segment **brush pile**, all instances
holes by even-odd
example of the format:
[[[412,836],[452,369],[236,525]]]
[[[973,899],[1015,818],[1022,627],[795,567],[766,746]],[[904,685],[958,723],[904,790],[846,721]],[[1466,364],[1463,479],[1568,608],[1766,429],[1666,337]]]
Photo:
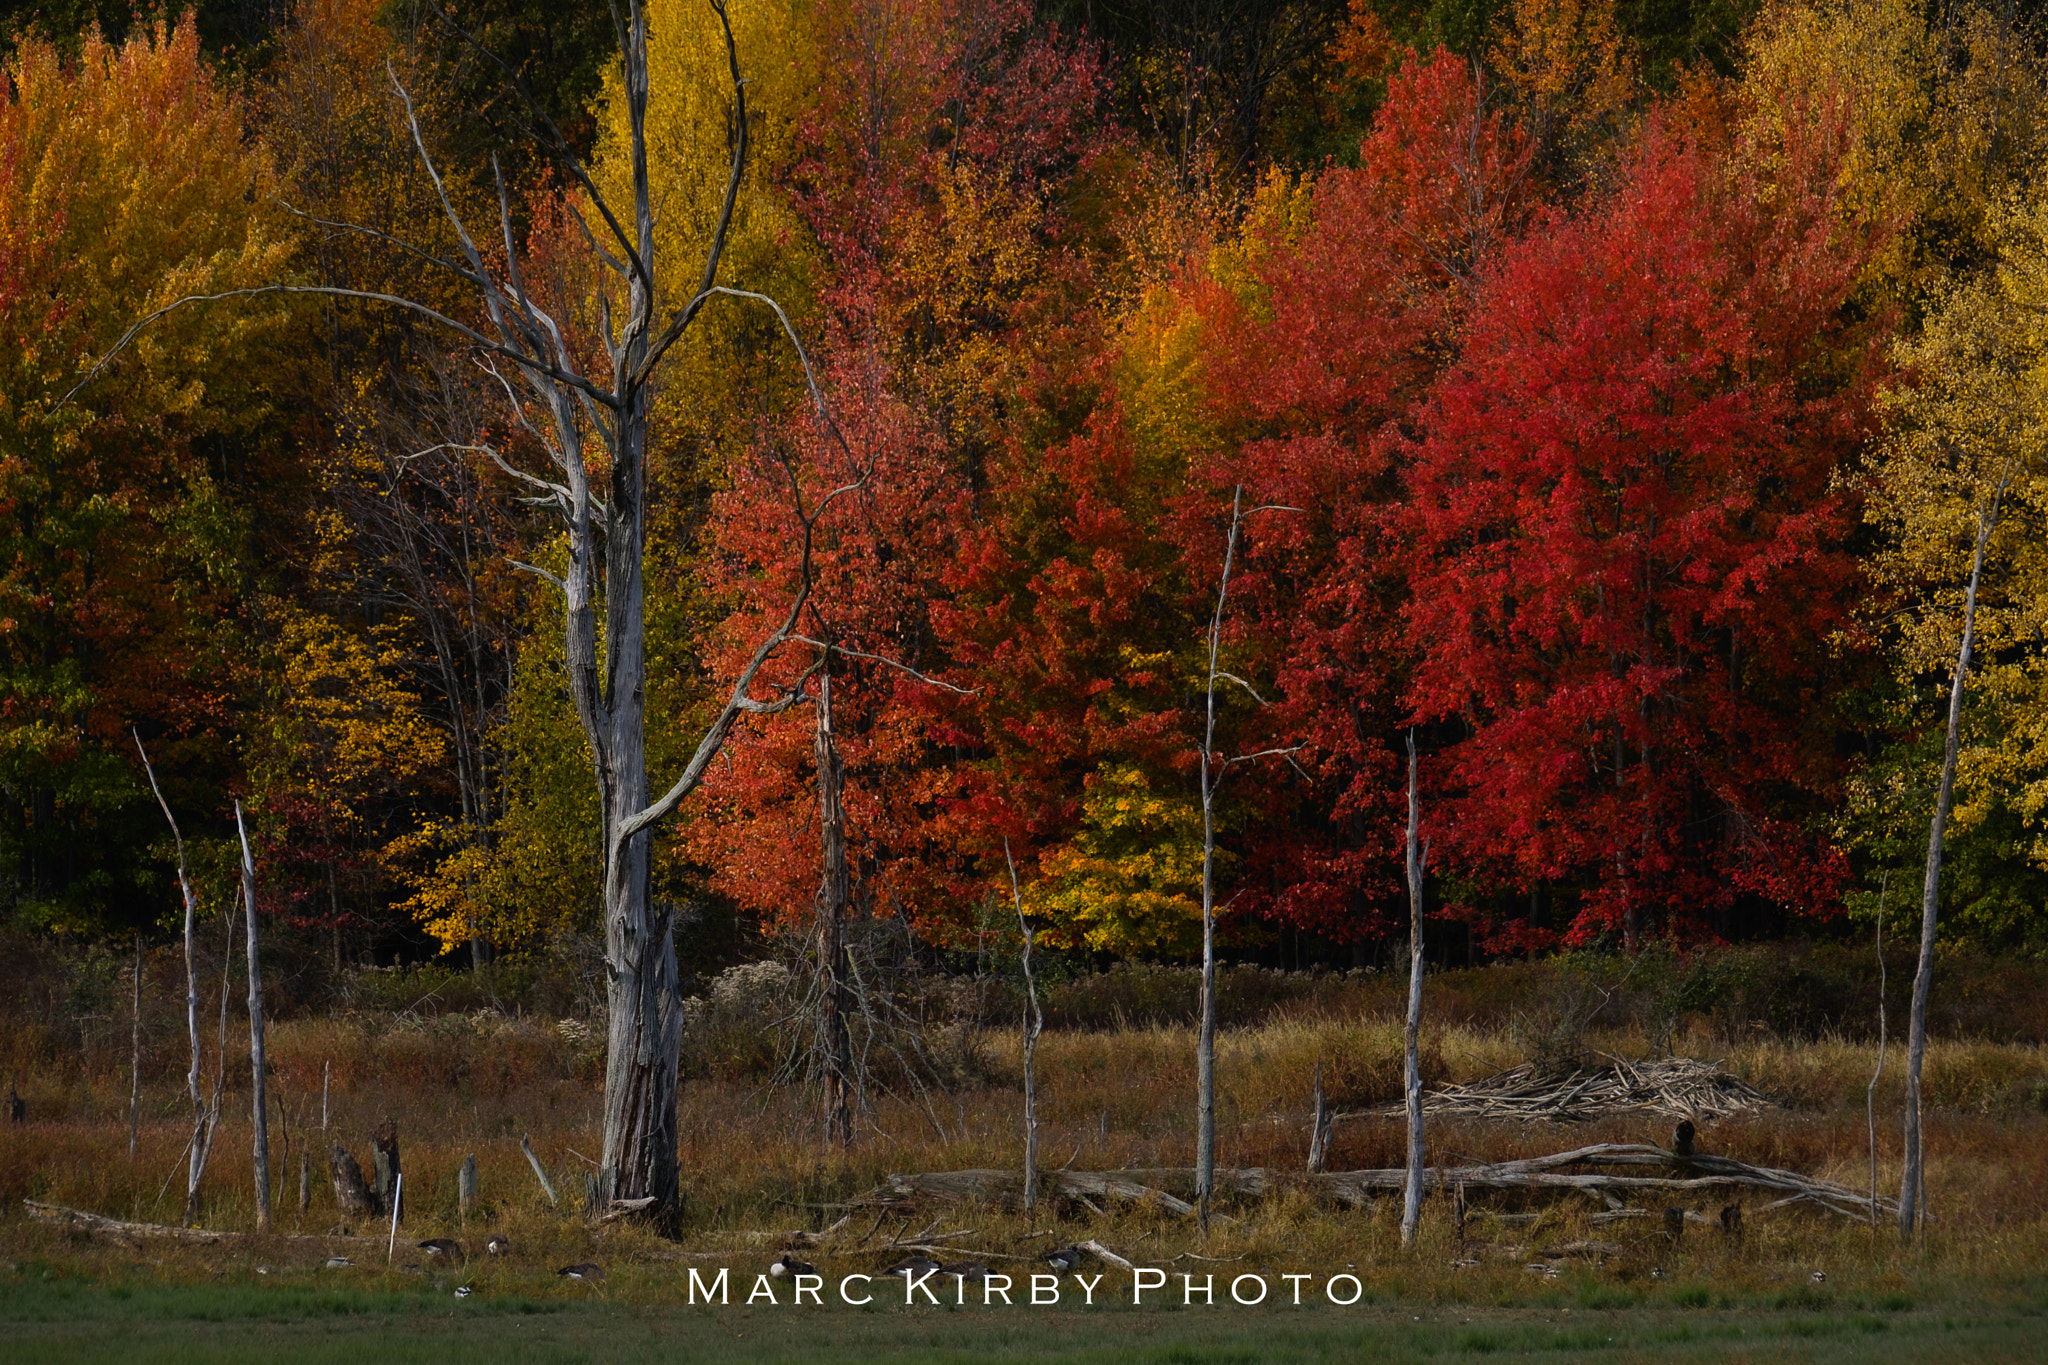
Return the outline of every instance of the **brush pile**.
[[[1672,1119],[1719,1120],[1769,1109],[1771,1102],[1756,1089],[1712,1063],[1686,1058],[1636,1062],[1607,1055],[1608,1066],[1575,1067],[1568,1073],[1530,1063],[1468,1085],[1448,1085],[1426,1093],[1422,1107],[1430,1115],[1521,1121],[1581,1122],[1611,1116],[1646,1114]],[[1405,1110],[1397,1106],[1375,1112],[1380,1116],[1396,1116]]]

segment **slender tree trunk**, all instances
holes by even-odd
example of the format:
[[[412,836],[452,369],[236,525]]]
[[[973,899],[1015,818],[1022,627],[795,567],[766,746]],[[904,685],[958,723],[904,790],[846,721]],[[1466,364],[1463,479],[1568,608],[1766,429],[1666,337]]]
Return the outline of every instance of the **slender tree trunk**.
[[[1411,915],[1409,996],[1404,1032],[1404,1086],[1407,1122],[1407,1173],[1401,1229],[1402,1246],[1407,1247],[1413,1244],[1420,1217],[1424,1163],[1424,1122],[1419,1061],[1419,1037],[1424,969],[1423,876],[1426,854],[1418,852],[1419,805],[1416,749],[1412,729],[1406,737],[1409,763],[1408,808],[1405,847],[1406,874]]]
[[[1974,623],[1986,545],[1995,528],[2008,478],[2002,479],[1988,508],[1979,504],[1979,524],[1965,604],[1964,626],[1949,700],[1943,761],[1931,825],[1923,892],[1921,944],[1909,1020],[1903,1171],[1900,1204],[1901,1239],[1912,1240],[1924,1217],[1925,1193],[1921,1082],[1926,1040],[1926,1011],[1931,985],[1938,919],[1941,861],[1959,751],[1960,718],[1974,640]]]
[[[186,1008],[190,1049],[188,1092],[194,1114],[194,1135],[188,1149],[188,1189],[185,1218],[189,1225],[196,1211],[198,1188],[206,1161],[206,1150],[210,1140],[207,1108],[200,1091],[202,1054],[198,1018],[199,999],[196,974],[196,897],[189,874],[181,832],[155,777],[153,767],[137,731],[131,730],[154,794],[173,832],[183,909],[183,939],[186,976]]]
[[[1879,1225],[1877,1137],[1875,1110],[1875,1091],[1884,1069],[1887,1048],[1886,969],[1882,947],[1883,916],[1888,888],[1888,872],[1882,884],[1876,926],[1876,953],[1880,984],[1878,1003],[1878,1020],[1880,1028],[1880,1046],[1876,1065],[1866,1091],[1866,1100],[1869,1143],[1870,1192],[1870,1219],[1873,1229]]]
[[[142,1000],[143,956],[139,933],[135,938],[135,953],[131,1018],[131,1078],[129,1158],[132,1163],[136,1158],[139,1141],[139,1117],[141,1041],[140,1014]]]
[[[1232,515],[1216,610],[1212,620],[1209,642],[1209,665],[1205,701],[1205,726],[1200,758],[1200,789],[1203,823],[1203,846],[1201,900],[1203,947],[1198,1046],[1198,1125],[1195,1184],[1200,1223],[1206,1232],[1214,1187],[1215,1149],[1215,1037],[1216,1030],[1215,959],[1214,803],[1221,774],[1214,769],[1214,750],[1220,633],[1242,513],[1242,487],[1234,491]]]
[[[825,1070],[825,1125],[828,1141],[849,1149],[853,1141],[852,1063],[848,1023],[851,1001],[847,939],[850,895],[842,795],[843,771],[834,736],[829,657],[820,673],[815,720],[815,761],[817,769],[823,875],[818,904],[818,962],[823,979],[820,1004]]]
[[[1004,846],[1015,906],[1023,939],[1021,966],[1027,992],[1026,1009],[1022,1031],[1023,1083],[1025,1146],[1023,1177],[1023,1204],[1027,1212],[1035,1208],[1037,1192],[1038,1129],[1035,1087],[1035,1050],[1044,1023],[1035,985],[1034,952],[1034,930],[1025,912],[1009,842],[1005,837]]]
[[[271,1195],[269,1169],[268,1112],[266,1093],[265,1029],[262,995],[255,871],[239,799],[234,804],[242,854],[241,880],[246,924],[250,1058],[252,1072],[253,1164],[258,1231],[269,1232],[271,1224]]]

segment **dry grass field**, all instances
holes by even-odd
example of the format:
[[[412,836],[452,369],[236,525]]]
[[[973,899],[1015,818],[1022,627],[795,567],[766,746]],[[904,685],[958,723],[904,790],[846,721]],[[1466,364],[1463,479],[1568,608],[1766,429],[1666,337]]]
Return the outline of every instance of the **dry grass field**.
[[[902,1212],[843,1207],[896,1173],[1015,1166],[1022,1158],[1017,1046],[1006,1030],[930,1041],[954,1062],[953,1088],[923,1106],[887,1097],[851,1152],[825,1149],[805,1098],[736,1067],[701,1066],[683,1088],[684,1228],[674,1242],[627,1223],[592,1227],[582,1216],[582,1174],[599,1148],[600,1041],[587,1024],[472,1010],[355,1013],[277,1023],[268,1044],[286,1123],[272,1125],[276,1234],[204,1246],[95,1239],[28,1219],[24,1199],[146,1222],[178,1221],[189,1120],[175,1056],[149,1068],[137,1155],[129,1157],[125,1060],[114,1046],[56,1056],[28,1023],[9,1036],[28,1122],[0,1129],[0,1256],[12,1315],[50,1359],[154,1345],[134,1324],[199,1318],[220,1338],[189,1358],[230,1358],[263,1348],[233,1323],[352,1321],[368,1332],[432,1333],[462,1310],[536,1358],[614,1358],[561,1343],[623,1314],[666,1359],[700,1328],[767,1360],[841,1335],[879,1332],[871,1358],[978,1358],[1016,1333],[1018,1357],[1226,1359],[1313,1358],[1353,1351],[1366,1324],[1411,1321],[1386,1356],[1613,1349],[1658,1358],[1829,1358],[1837,1348],[1914,1358],[1942,1331],[1963,1331],[1939,1353],[1970,1358],[2048,1358],[2048,1049],[2035,1042],[1937,1039],[1927,1057],[1932,1224],[1924,1246],[1901,1248],[1893,1231],[1798,1207],[1752,1216],[1740,1242],[1698,1224],[1674,1249],[1650,1221],[1592,1227],[1593,1200],[1549,1195],[1477,1195],[1460,1245],[1446,1200],[1430,1200],[1417,1249],[1401,1251],[1393,1202],[1354,1211],[1298,1189],[1224,1203],[1208,1234],[1151,1202],[1016,1210],[970,1203]],[[1128,1341],[1133,1309],[1095,1317],[1027,1308],[888,1317],[841,1307],[808,1321],[739,1299],[793,1232],[838,1229],[800,1253],[828,1275],[877,1271],[934,1218],[954,1244],[999,1271],[1033,1272],[1045,1248],[1086,1238],[1173,1275],[1349,1271],[1361,1280],[1361,1304],[1264,1319],[1271,1310],[1187,1308]],[[1737,1036],[1699,1016],[1655,1039],[1634,1026],[1584,1034],[1583,1049],[1641,1058],[1658,1047],[1719,1062],[1777,1102],[1770,1111],[1702,1127],[1701,1150],[1866,1187],[1870,1173],[1864,1097],[1877,1049],[1864,1041]],[[1049,1031],[1039,1048],[1043,1159],[1082,1170],[1187,1166],[1193,1155],[1193,1047],[1188,1029],[1160,1024]],[[1398,1096],[1399,1028],[1390,1013],[1299,1008],[1226,1032],[1219,1042],[1219,1142],[1223,1165],[1301,1171],[1316,1063],[1338,1109],[1371,1109]],[[1668,1123],[1641,1115],[1574,1124],[1433,1121],[1432,1161],[1498,1161],[1602,1141],[1669,1143]],[[369,1167],[369,1131],[389,1119],[398,1129],[407,1193],[396,1251],[385,1255],[386,1227],[341,1218],[320,1155],[338,1137]],[[216,1231],[254,1228],[245,1074],[230,1073],[227,1124],[206,1177],[200,1224]],[[1526,1027],[1436,1024],[1424,1049],[1433,1081],[1476,1081],[1528,1058]],[[1399,1122],[1363,1115],[1337,1123],[1331,1169],[1399,1165]],[[1895,1045],[1877,1090],[1879,1188],[1896,1190],[1902,1056]],[[731,1267],[737,1292],[723,1319],[681,1302],[688,1268]],[[1524,1269],[1546,1247],[1598,1237],[1623,1249],[1545,1275]],[[474,1253],[463,1267],[424,1265],[417,1241],[456,1236]],[[458,1208],[457,1169],[476,1155],[482,1205],[465,1220]],[[550,1206],[519,1147],[526,1134],[558,1186],[560,1206]],[[607,1267],[602,1287],[565,1283],[553,1270],[586,1259]],[[1552,1336],[1598,1313],[1615,1342]],[[314,1151],[310,1207],[298,1207],[300,1156]],[[1742,1333],[1773,1321],[1785,1327],[1767,1351]],[[491,1232],[511,1237],[513,1256],[476,1255]],[[568,1334],[540,1353],[530,1319]],[[329,1076],[328,1133],[319,1131],[322,1074]],[[1129,1277],[1113,1271],[1104,1290],[1128,1298]],[[324,1269],[339,1248],[354,1265]]]

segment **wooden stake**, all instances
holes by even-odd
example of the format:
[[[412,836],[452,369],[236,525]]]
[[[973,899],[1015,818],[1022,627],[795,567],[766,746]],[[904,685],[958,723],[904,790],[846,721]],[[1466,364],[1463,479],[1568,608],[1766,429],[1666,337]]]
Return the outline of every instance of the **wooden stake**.
[[[387,1266],[395,1253],[395,1239],[399,1218],[403,1175],[400,1171],[393,1188],[391,1203],[391,1219],[389,1239],[387,1250]]]

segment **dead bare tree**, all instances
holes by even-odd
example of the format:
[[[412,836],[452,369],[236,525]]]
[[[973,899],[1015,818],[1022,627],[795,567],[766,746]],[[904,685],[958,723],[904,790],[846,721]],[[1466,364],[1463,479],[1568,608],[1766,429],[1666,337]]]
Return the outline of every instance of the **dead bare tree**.
[[[142,1003],[143,954],[139,933],[135,938],[135,958],[133,972],[133,995],[131,1019],[131,1081],[129,1158],[132,1164],[136,1157],[139,1139],[139,1123],[141,1039],[140,1014]]]
[[[1407,735],[1408,773],[1405,861],[1411,924],[1409,998],[1404,1030],[1404,1086],[1407,1126],[1407,1172],[1400,1237],[1404,1248],[1413,1244],[1420,1218],[1424,1163],[1424,1124],[1419,1057],[1419,1040],[1424,969],[1423,874],[1427,858],[1426,845],[1418,852],[1419,803],[1417,753],[1412,728]]]
[[[1241,529],[1247,517],[1263,511],[1296,511],[1273,504],[1246,509],[1242,506],[1243,487],[1235,489],[1216,606],[1210,628],[1203,739],[1198,754],[1203,827],[1202,895],[1203,961],[1198,1049],[1198,1127],[1195,1189],[1201,1224],[1206,1230],[1214,1185],[1215,1161],[1215,1043],[1216,1021],[1215,972],[1215,801],[1229,768],[1269,756],[1290,760],[1300,745],[1218,758],[1216,751],[1216,691],[1219,680],[1237,683],[1262,707],[1267,703],[1245,680],[1218,667],[1221,632]]]
[[[1926,1041],[1926,1012],[1931,985],[1938,918],[1941,863],[1959,753],[1961,711],[1973,648],[1978,600],[1986,547],[1997,526],[2003,498],[2016,472],[2007,464],[1988,499],[1980,497],[1976,509],[1977,529],[1970,577],[1965,597],[1963,628],[1950,692],[1942,767],[1931,822],[1923,892],[1921,944],[1909,1019],[1903,1172],[1899,1209],[1901,1239],[1911,1240],[1921,1227],[1925,1211],[1924,1148],[1921,1083]]]
[[[241,853],[241,884],[246,924],[250,1057],[252,1073],[253,1165],[258,1231],[269,1232],[271,1222],[271,1201],[265,1063],[265,1023],[262,997],[255,873],[240,802],[234,802]]]
[[[1877,1142],[1877,1130],[1875,1110],[1875,1091],[1883,1072],[1887,1051],[1886,970],[1882,948],[1883,918],[1888,890],[1888,871],[1881,884],[1880,899],[1876,919],[1876,955],[1879,972],[1878,1014],[1879,1030],[1879,1049],[1877,1061],[1866,1091],[1866,1101],[1869,1143],[1870,1188],[1870,1219],[1874,1230],[1879,1224]]]
[[[1028,1212],[1036,1207],[1038,1128],[1035,1086],[1035,1051],[1043,1026],[1043,1016],[1036,990],[1033,958],[1034,929],[1025,911],[1009,841],[1005,838],[1004,851],[1023,943],[1021,966],[1026,988],[1026,1013],[1023,1026],[1022,1053],[1025,1147],[1022,1195],[1024,1209]]]
[[[151,786],[173,834],[183,906],[183,937],[186,974],[186,1007],[190,1052],[188,1091],[194,1114],[194,1134],[187,1147],[188,1185],[185,1220],[189,1225],[196,1216],[198,1191],[210,1150],[213,1128],[218,1116],[218,1088],[211,1108],[201,1094],[202,1048],[199,1030],[196,948],[197,897],[191,881],[181,831],[155,777],[154,770],[137,730],[131,730]],[[225,1000],[223,996],[223,1020],[225,1016]]]
[[[811,363],[783,307],[766,295],[717,282],[750,145],[747,97],[725,0],[708,0],[723,41],[732,99],[732,158],[716,221],[695,281],[675,289],[656,257],[655,210],[645,133],[649,94],[646,15],[635,0],[615,12],[621,55],[631,203],[620,213],[513,71],[497,64],[532,119],[530,130],[550,151],[598,225],[571,203],[599,281],[591,294],[551,310],[523,275],[510,195],[497,175],[496,260],[488,258],[458,211],[412,111],[411,96],[392,73],[419,156],[460,252],[450,259],[360,225],[314,220],[320,227],[361,234],[448,272],[471,289],[482,313],[475,325],[403,295],[325,285],[275,285],[181,298],[139,320],[68,394],[91,382],[144,329],[175,308],[263,294],[341,298],[403,310],[458,338],[502,395],[519,437],[546,454],[539,473],[487,443],[473,452],[527,490],[533,503],[554,513],[567,544],[566,572],[518,564],[554,586],[563,600],[566,684],[590,749],[601,817],[608,1038],[597,1208],[624,1202],[666,1223],[678,1208],[677,1089],[682,1017],[671,910],[651,897],[651,833],[701,782],[740,716],[781,712],[800,700],[807,677],[753,696],[764,669],[794,634],[813,593],[812,548],[818,521],[837,500],[864,487],[866,478],[827,410]],[[747,300],[771,309],[801,364],[820,428],[852,467],[847,481],[810,501],[794,474],[789,481],[797,581],[784,617],[760,639],[679,775],[656,797],[646,765],[645,558],[649,508],[648,451],[652,408],[664,361],[713,299]],[[585,450],[593,436],[602,448],[598,488]],[[571,330],[586,303],[597,321],[586,335]],[[463,33],[482,59],[497,58]],[[586,374],[587,353],[603,363]]]
[[[836,746],[832,722],[831,672],[828,649],[820,667],[815,712],[815,755],[819,793],[822,875],[818,908],[818,965],[822,976],[820,1020],[825,1086],[825,1127],[828,1141],[850,1148],[854,1134],[852,1058],[848,1022],[852,996],[847,938],[851,893],[842,798],[843,769]]]

